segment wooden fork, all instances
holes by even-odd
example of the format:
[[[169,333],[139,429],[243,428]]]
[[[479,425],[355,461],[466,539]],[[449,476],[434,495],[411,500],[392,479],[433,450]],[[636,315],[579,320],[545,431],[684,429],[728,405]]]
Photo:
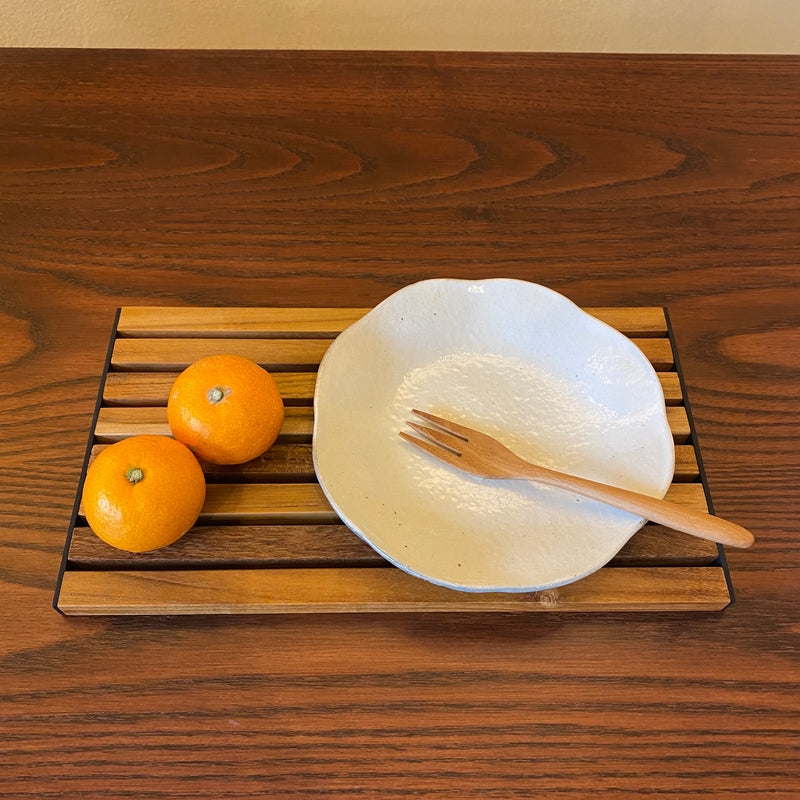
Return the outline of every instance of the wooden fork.
[[[401,430],[400,436],[444,462],[476,476],[499,479],[524,479],[567,490],[694,536],[727,545],[743,548],[751,546],[755,540],[751,532],[736,524],[705,513],[691,510],[657,498],[548,469],[528,462],[488,435],[426,412],[412,409],[414,414],[438,427],[432,428],[408,421],[408,425],[427,438],[422,440]]]

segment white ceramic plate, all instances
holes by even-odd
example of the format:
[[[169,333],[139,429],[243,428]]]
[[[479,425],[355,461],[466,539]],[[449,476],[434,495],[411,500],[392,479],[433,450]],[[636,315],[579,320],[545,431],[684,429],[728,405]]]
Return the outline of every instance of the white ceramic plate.
[[[546,287],[511,279],[472,281],[437,279],[413,284],[392,295],[338,337],[322,359],[315,392],[314,463],[322,489],[339,516],[357,534],[396,566],[431,582],[466,591],[531,591],[562,585],[589,574],[608,562],[643,523],[642,519],[570,493],[522,482],[479,479],[442,464],[399,438],[415,406],[494,435],[520,455],[543,465],[663,498],[674,472],[674,450],[659,380],[648,360],[627,338]]]

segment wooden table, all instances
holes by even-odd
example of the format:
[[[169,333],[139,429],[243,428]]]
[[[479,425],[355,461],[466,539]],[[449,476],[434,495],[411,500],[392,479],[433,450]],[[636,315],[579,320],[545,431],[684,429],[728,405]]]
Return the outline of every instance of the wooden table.
[[[484,798],[798,797],[798,581],[800,325],[800,59],[791,57],[705,57],[440,54],[74,52],[9,50],[0,52],[0,361],[3,378],[0,593],[0,797],[140,798],[417,797]],[[114,311],[118,306],[371,306],[405,284],[432,276],[521,278],[549,285],[583,306],[667,306],[673,323],[717,512],[754,530],[756,547],[727,554],[738,601],[722,613],[281,615],[240,617],[64,618],[50,606]]]

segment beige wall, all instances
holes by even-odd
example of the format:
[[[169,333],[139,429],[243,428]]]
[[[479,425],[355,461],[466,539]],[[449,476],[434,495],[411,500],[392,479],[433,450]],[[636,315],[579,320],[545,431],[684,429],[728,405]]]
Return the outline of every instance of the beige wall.
[[[400,49],[724,53],[800,53],[800,0],[0,0],[0,46],[331,49]]]

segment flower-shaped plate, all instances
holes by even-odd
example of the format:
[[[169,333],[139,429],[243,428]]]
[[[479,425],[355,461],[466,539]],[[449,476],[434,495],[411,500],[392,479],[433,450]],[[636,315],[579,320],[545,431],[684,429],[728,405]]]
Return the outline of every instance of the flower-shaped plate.
[[[313,450],[315,468],[323,492],[345,524],[397,567],[431,582],[463,591],[534,591],[570,583],[604,566],[643,524],[643,519],[571,493],[522,481],[480,479],[439,462],[398,437],[416,407],[492,434],[522,457],[548,467],[660,497],[665,495],[674,471],[674,449],[659,379],[645,356],[628,338],[548,288],[511,278],[476,281],[437,279],[415,283],[395,293],[338,336],[322,359],[316,386]]]

